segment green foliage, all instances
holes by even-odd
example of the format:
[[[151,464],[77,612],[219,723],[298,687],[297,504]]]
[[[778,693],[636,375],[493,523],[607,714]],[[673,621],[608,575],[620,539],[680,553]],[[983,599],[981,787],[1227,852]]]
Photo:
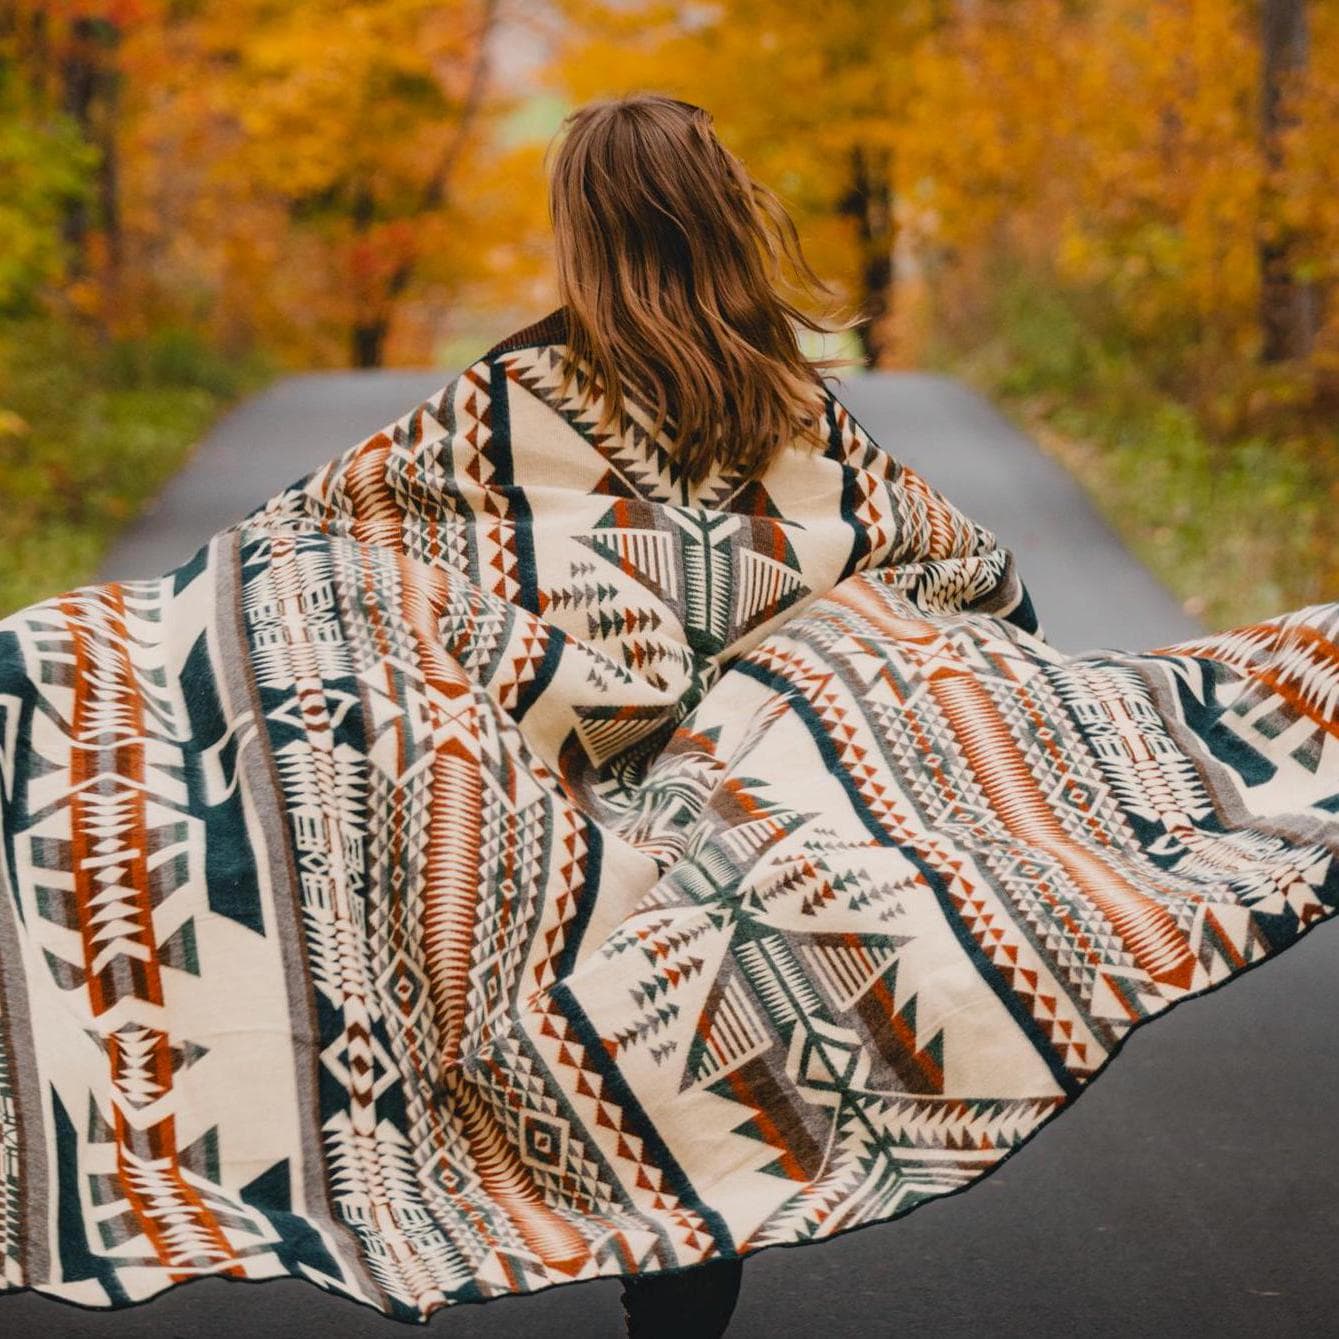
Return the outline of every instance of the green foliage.
[[[991,310],[986,339],[939,343],[931,360],[998,398],[1007,412],[1073,471],[1110,524],[1176,595],[1211,628],[1230,627],[1334,596],[1325,590],[1335,538],[1326,462],[1333,460],[1336,443],[1256,434],[1214,439],[1193,411],[1154,386],[1128,347],[1098,337],[1063,292],[1009,281],[1002,284]]]
[[[267,374],[267,366],[260,354],[252,353],[240,361],[224,359],[195,329],[168,326],[140,339],[115,341],[107,351],[104,364],[110,387],[126,389],[194,389],[206,391],[220,399],[231,399],[264,380]]]
[[[1101,349],[1072,309],[1057,293],[1041,290],[1023,280],[1011,277],[1002,284],[997,297],[997,323],[1008,332],[1008,349],[1013,356],[1005,357],[998,373],[998,391],[1004,395],[1025,396],[1054,391],[1076,392],[1090,389],[1103,362]]]
[[[63,210],[89,193],[96,152],[81,139],[73,122],[62,116],[36,117],[28,106],[16,71],[0,57],[0,314],[30,311],[42,285],[61,276],[65,259],[60,227]]]
[[[187,332],[165,330],[142,342],[123,342],[105,350],[88,337],[48,319],[34,318],[0,327],[0,493],[0,614],[91,580],[109,540],[162,487],[227,400],[259,384],[266,371],[260,364],[228,365]]]

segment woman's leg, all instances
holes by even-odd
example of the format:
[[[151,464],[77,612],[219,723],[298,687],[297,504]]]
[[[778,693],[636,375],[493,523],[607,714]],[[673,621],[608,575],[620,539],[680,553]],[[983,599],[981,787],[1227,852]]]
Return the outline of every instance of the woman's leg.
[[[743,1261],[736,1259],[719,1259],[675,1273],[626,1276],[623,1281],[623,1302],[629,1339],[719,1339],[725,1332],[739,1296]]]

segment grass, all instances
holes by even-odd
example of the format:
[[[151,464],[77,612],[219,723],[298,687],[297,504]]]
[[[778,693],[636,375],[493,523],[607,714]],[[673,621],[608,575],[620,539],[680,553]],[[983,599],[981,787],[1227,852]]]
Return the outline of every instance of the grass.
[[[1085,327],[1061,296],[1019,283],[1003,288],[987,339],[967,345],[941,340],[931,354],[931,364],[959,375],[995,400],[1009,417],[1070,470],[1114,529],[1196,618],[1213,631],[1238,626],[1307,604],[1339,598],[1335,514],[1339,491],[1335,444],[1318,437],[1211,437],[1191,410],[1154,387],[1130,351],[1104,341]]]
[[[174,473],[224,406],[265,381],[270,370],[255,360],[233,365],[211,352],[190,332],[167,330],[146,340],[105,345],[49,319],[29,318],[0,325],[0,617],[24,605],[91,581],[109,543]]]

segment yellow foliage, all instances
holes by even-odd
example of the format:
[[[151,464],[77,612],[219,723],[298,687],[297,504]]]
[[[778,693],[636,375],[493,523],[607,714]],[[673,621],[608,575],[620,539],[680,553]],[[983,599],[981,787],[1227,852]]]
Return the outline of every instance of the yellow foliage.
[[[870,261],[881,249],[895,260],[883,297],[898,342],[881,357],[906,362],[920,333],[972,297],[1000,257],[1075,293],[1174,382],[1217,395],[1260,357],[1261,242],[1273,235],[1290,237],[1298,276],[1324,298],[1339,265],[1339,6],[1311,3],[1307,76],[1287,93],[1291,120],[1277,170],[1269,171],[1261,135],[1261,48],[1256,0],[835,0],[817,9],[807,0],[554,0],[542,10],[562,39],[545,78],[564,106],[631,89],[658,89],[708,106],[725,140],[794,212],[815,267],[855,304],[873,299]],[[227,348],[259,340],[292,362],[346,362],[360,330],[387,360],[423,361],[471,305],[533,311],[553,298],[540,151],[534,132],[515,138],[519,104],[479,62],[492,26],[539,10],[483,0],[61,0],[21,0],[1,55],[55,106],[75,21],[90,14],[116,36],[95,58],[116,63],[116,104],[96,110],[116,156],[116,235],[97,215],[65,291],[69,307],[132,335],[169,321],[201,325]],[[1310,366],[1287,376],[1339,370],[1339,301],[1328,303]],[[888,188],[894,228],[870,239],[858,196]],[[50,205],[39,224],[16,223],[16,237],[53,227]],[[48,46],[22,37],[41,18]]]
[[[851,149],[857,145],[890,151],[898,233],[895,308],[928,279],[943,302],[952,298],[955,277],[985,283],[991,256],[1033,268],[1039,280],[1088,295],[1124,339],[1146,347],[1169,381],[1211,396],[1241,377],[1260,352],[1260,246],[1273,227],[1291,229],[1299,245],[1298,279],[1329,279],[1339,257],[1339,197],[1333,190],[1339,151],[1339,13],[1331,5],[1310,5],[1312,53],[1306,80],[1291,96],[1298,120],[1281,174],[1269,177],[1261,132],[1261,41],[1255,0],[939,0],[839,0],[818,10],[797,0],[723,0],[691,10],[660,3],[566,6],[574,31],[553,77],[572,101],[639,88],[658,88],[709,107],[724,138],[793,208],[820,269],[859,299],[861,259],[851,220],[838,207],[850,184]],[[1339,314],[1330,313],[1314,359],[1339,361]]]

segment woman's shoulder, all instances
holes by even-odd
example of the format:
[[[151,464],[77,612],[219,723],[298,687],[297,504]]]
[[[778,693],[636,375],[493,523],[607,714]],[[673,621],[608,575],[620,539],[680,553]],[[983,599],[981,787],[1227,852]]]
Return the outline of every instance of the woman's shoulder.
[[[558,306],[537,320],[515,330],[498,341],[482,356],[485,361],[500,354],[525,348],[567,344],[569,336],[566,307]]]
[[[825,456],[849,468],[889,481],[896,478],[903,467],[863,426],[839,396],[830,377],[815,377],[817,419],[826,444]],[[473,366],[487,365],[513,352],[565,346],[570,338],[569,314],[566,305],[558,305],[537,319],[515,329],[495,342]]]

